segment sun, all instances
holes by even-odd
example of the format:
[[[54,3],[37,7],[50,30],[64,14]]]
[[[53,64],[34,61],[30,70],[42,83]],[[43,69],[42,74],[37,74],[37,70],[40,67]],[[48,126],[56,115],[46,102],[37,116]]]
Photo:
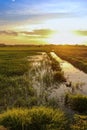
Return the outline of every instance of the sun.
[[[59,44],[63,45],[68,44],[74,45],[75,44],[79,44],[83,43],[84,39],[86,40],[87,39],[83,37],[83,38],[75,35],[67,31],[63,32],[65,31],[62,31],[53,35],[49,38],[46,39],[47,42],[53,44],[57,44],[55,45]]]

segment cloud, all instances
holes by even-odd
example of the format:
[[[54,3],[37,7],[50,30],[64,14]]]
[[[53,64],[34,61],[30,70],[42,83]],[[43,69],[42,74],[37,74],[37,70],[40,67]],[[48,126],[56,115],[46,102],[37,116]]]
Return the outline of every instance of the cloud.
[[[12,44],[23,44],[21,43],[26,44],[47,44],[46,40],[45,42],[46,38],[48,38],[53,32],[54,34],[54,31],[49,29],[35,29],[37,30],[27,31],[22,31],[16,32],[11,30],[7,31],[6,30],[0,31],[0,41],[1,43]],[[8,38],[6,38],[7,35]]]
[[[28,31],[20,31],[22,32],[18,31],[20,32],[10,31],[4,31],[6,30],[0,31],[0,35],[11,36],[18,36],[19,35],[24,37],[28,37],[32,39],[36,38],[34,39],[39,38],[43,38],[47,37],[53,33],[55,31],[48,29],[36,29],[38,30]]]
[[[13,36],[18,36],[18,33],[13,31],[7,31],[3,30],[5,31],[0,31],[0,35],[4,35]]]
[[[66,0],[67,1],[63,0],[43,0],[45,1],[37,0],[38,1],[34,0],[31,1],[27,0],[21,0],[14,2],[13,2],[10,0],[5,1],[1,0],[0,1],[0,6],[1,4],[0,11],[0,21],[3,21],[1,22],[0,23],[0,28],[2,28],[2,24],[4,26],[10,25],[8,26],[15,25],[17,23],[18,25],[27,22],[30,24],[33,24],[42,23],[43,21],[55,18],[64,18],[77,17],[78,15],[83,17],[84,14],[86,17],[87,11],[87,2],[84,0],[72,0],[74,1]]]
[[[47,0],[43,1],[44,0],[40,1],[41,0],[37,1],[27,1],[29,0],[24,1],[22,0],[22,2],[18,1],[15,2],[15,4],[12,2],[8,4],[9,8],[5,8],[2,6],[4,9],[0,10],[0,22],[1,20],[3,21],[1,22],[0,23],[0,26],[5,25],[15,25],[17,22],[17,24],[21,24],[26,22],[30,24],[35,24],[42,23],[44,21],[55,18],[67,18],[71,17],[76,16],[75,12],[73,11],[76,11],[76,8],[75,8],[77,4],[75,6],[75,2],[74,4],[71,4],[71,2],[64,2],[64,0],[62,2],[59,0],[50,1],[52,0],[45,1]],[[74,9],[72,9],[72,6],[74,6]]]
[[[0,29],[4,24],[4,26],[7,25],[11,25],[9,26],[13,25],[17,24],[16,23],[20,25],[21,24],[27,23],[30,24],[35,24],[42,23],[47,20],[55,19],[56,17],[56,19],[65,18],[69,18],[74,16],[74,13],[60,12],[54,13],[50,12],[52,13],[44,13],[40,14],[42,13],[35,14],[29,13],[31,14],[22,14],[18,15],[20,14],[17,14],[13,15],[15,14],[9,15],[11,14],[5,14],[4,16],[0,16],[1,17],[0,22],[0,27],[1,25]]]
[[[48,29],[37,29],[39,30],[34,30],[29,32],[27,31],[19,32],[26,35],[28,35],[31,36],[29,35],[36,36],[46,37],[52,34],[54,32],[52,30]]]
[[[82,36],[87,36],[87,30],[77,30],[73,32],[76,34]]]

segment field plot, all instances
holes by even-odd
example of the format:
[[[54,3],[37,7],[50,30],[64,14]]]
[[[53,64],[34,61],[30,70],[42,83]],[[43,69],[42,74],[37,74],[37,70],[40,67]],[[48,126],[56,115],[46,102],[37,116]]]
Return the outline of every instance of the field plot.
[[[14,49],[14,50],[4,50],[0,52],[0,107],[1,105],[0,109],[2,110],[15,107],[30,107],[36,105],[50,105],[51,103],[51,99],[50,99],[53,89],[58,88],[60,83],[64,82],[65,80],[64,76],[59,64],[54,61],[46,52],[39,52],[24,50],[20,50],[18,51]]]
[[[27,75],[29,67],[29,64],[26,58],[28,54],[29,55],[34,55],[37,53],[31,52],[19,51],[19,52],[15,50],[13,51],[9,51],[10,50],[6,51],[1,51],[0,54],[0,107],[1,105],[0,109],[2,110],[10,108],[17,106],[26,106],[27,103],[28,106],[27,100],[30,100],[31,100],[31,99],[34,95],[34,89],[29,84],[29,79]],[[26,98],[27,96],[27,99]],[[26,99],[26,102],[25,101]]]

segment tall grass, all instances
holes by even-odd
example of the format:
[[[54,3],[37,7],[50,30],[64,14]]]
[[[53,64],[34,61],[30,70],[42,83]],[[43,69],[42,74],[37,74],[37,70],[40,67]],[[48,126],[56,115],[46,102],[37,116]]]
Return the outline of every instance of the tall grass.
[[[64,74],[61,67],[59,62],[58,62],[49,54],[48,54],[50,58],[51,62],[51,69],[53,70],[53,74],[54,82],[62,83],[66,81],[65,76],[64,78]]]
[[[27,56],[36,55],[37,53],[38,52],[20,50],[21,51],[13,50],[2,50],[4,51],[0,51],[0,111],[5,110],[9,108],[18,107],[31,107],[31,106],[36,104],[35,95],[35,91],[31,84],[30,85],[30,80],[28,76],[29,64],[28,59],[27,61]]]

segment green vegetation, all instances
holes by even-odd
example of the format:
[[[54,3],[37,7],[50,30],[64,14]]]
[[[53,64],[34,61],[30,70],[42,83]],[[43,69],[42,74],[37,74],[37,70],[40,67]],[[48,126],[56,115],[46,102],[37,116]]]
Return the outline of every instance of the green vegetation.
[[[87,128],[87,116],[81,115],[77,115],[77,113],[74,117],[73,123],[71,125],[71,130],[86,130]]]
[[[62,130],[66,130],[68,129],[67,122],[68,124],[67,119],[65,115],[62,111],[58,110],[54,110],[51,108],[39,107],[35,107],[37,108],[27,109],[20,109],[22,108],[18,109],[8,110],[8,111],[1,114],[0,117],[0,124],[11,130],[59,130],[57,129]]]
[[[87,128],[87,116],[83,115],[81,115],[75,114],[73,120],[70,122],[68,118],[64,113],[64,112],[58,109],[54,109],[45,107],[33,107],[35,108],[27,109],[18,108],[16,109],[8,110],[5,112],[1,114],[0,115],[0,130],[8,130],[6,129],[11,130],[86,130]]]
[[[33,88],[30,86],[29,87],[29,82],[24,75],[24,78],[23,76],[17,77],[6,77],[0,76],[0,84],[1,82],[0,89],[0,110],[11,108],[17,106],[27,106],[31,105],[29,103],[32,98],[33,96],[34,98],[34,93],[35,93]]]
[[[83,113],[87,113],[87,96],[82,95],[78,95],[66,94],[65,99],[65,105],[67,105],[72,109],[78,112]]]
[[[28,71],[28,65],[29,67],[28,63],[29,64],[26,58],[26,57],[31,55],[35,55],[37,53],[30,51],[32,52],[21,50],[17,51],[19,50],[2,50],[4,51],[0,51],[0,69],[1,67],[0,71],[0,75],[9,76],[20,76],[24,74],[24,73]]]
[[[38,47],[40,46],[32,46],[28,47],[24,46],[19,47],[12,47],[6,46],[8,47],[0,47],[0,110],[2,111],[10,108],[19,107],[30,107],[39,105],[43,104],[47,106],[51,106],[50,99],[48,100],[49,95],[51,92],[53,88],[52,89],[52,84],[56,82],[55,81],[59,83],[64,81],[64,77],[61,70],[60,66],[56,61],[51,58],[51,59],[48,57],[39,63],[42,65],[34,67],[33,67],[30,61],[27,60],[31,57],[29,56],[34,56],[38,55],[40,51],[44,51],[49,52],[50,48],[48,50],[46,46]],[[40,84],[40,94],[38,97],[36,91],[32,85],[35,82],[41,83]],[[33,81],[33,78],[36,74],[36,80],[37,81]],[[44,70],[44,74],[42,74],[43,68]],[[52,78],[53,76],[54,78],[54,79]],[[38,73],[38,78],[37,76]],[[53,70],[53,74],[52,72]],[[30,72],[30,76],[29,74]],[[54,106],[56,106],[55,104]]]
[[[66,114],[64,114],[64,112],[59,110],[59,102],[58,98],[53,98],[55,97],[50,98],[49,99],[50,95],[57,86],[58,88],[60,84],[66,81],[66,80],[63,73],[59,63],[54,60],[50,55],[49,52],[50,52],[54,49],[55,52],[62,58],[70,62],[77,67],[85,72],[87,72],[87,47],[83,46],[56,46],[53,45],[49,46],[14,46],[0,47],[0,114],[0,130],[8,130],[6,129],[13,130],[86,130],[87,128],[87,96],[70,94],[66,94],[65,99],[65,105],[70,109],[74,110],[75,113],[79,113],[83,115],[81,115],[73,114],[72,116],[68,115],[68,118],[66,118]],[[38,62],[38,59],[37,60],[36,64],[32,64],[33,63],[35,59],[34,59],[32,63],[29,59],[31,57],[40,54],[40,52],[47,52],[48,56],[42,61]],[[33,87],[38,87],[39,85],[39,93],[37,93],[37,90]],[[38,66],[36,65],[38,63]]]
[[[21,50],[20,51],[16,50],[5,50],[1,51],[0,52],[0,111],[5,110],[9,108],[18,107],[27,107],[31,106],[37,102],[34,99],[35,95],[35,91],[30,84],[30,81],[28,75],[29,66],[29,62],[27,60],[27,56],[36,55],[36,53],[34,52],[25,51]]]
[[[64,78],[64,74],[60,66],[60,63],[59,63],[53,58],[52,57],[49,53],[49,56],[51,60],[51,67],[53,71],[53,74],[54,82],[62,83],[66,81],[65,76]]]

